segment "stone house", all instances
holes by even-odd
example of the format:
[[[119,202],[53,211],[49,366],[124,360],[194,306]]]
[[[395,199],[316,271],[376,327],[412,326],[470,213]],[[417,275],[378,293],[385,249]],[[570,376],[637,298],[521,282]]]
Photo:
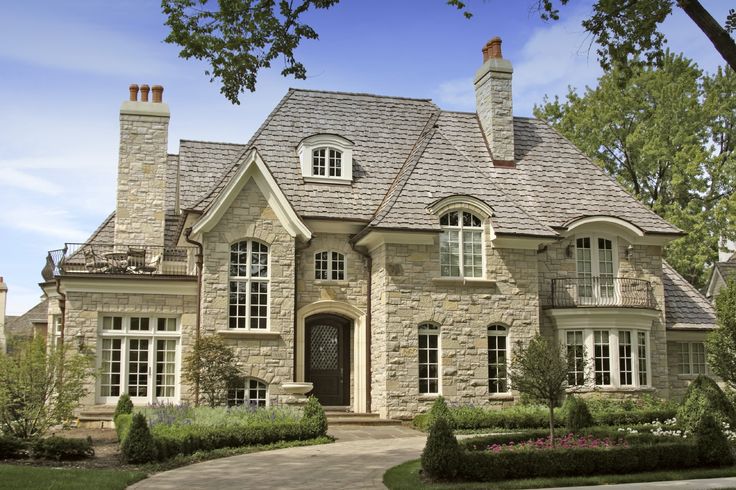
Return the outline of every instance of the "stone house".
[[[66,342],[94,353],[100,373],[85,404],[112,404],[126,391],[139,403],[192,401],[195,389],[181,381],[181,364],[198,336],[220,335],[236,350],[244,378],[229,392],[229,403],[273,404],[287,402],[309,382],[322,404],[393,418],[406,418],[426,409],[440,393],[452,403],[499,405],[513,402],[516,396],[506,374],[512,347],[540,332],[563,343],[577,357],[568,380],[586,390],[625,396],[647,393],[677,397],[695,374],[705,371],[704,334],[715,325],[712,306],[662,260],[662,247],[683,233],[636,201],[572,144],[542,121],[512,116],[512,64],[501,55],[501,40],[495,37],[483,49],[483,63],[474,76],[477,110],[472,113],[445,111],[426,99],[290,89],[246,145],[181,140],[178,154],[167,154],[169,109],[162,101],[162,87],[133,86],[120,111],[120,145],[116,209],[84,243],[49,252],[44,274],[53,342]]]

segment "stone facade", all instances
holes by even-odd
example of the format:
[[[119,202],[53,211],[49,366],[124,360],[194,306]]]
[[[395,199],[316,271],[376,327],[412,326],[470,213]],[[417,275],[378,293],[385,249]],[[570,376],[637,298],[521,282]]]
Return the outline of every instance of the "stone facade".
[[[508,60],[497,58],[491,58],[484,63],[475,75],[475,89],[477,113],[494,161],[514,162],[514,134],[512,100],[512,66]]]

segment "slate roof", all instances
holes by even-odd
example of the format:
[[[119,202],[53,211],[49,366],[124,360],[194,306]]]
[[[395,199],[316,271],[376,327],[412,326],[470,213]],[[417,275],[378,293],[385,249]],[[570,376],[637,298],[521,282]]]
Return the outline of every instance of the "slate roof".
[[[736,278],[736,261],[728,260],[730,261],[722,262],[716,262],[715,267],[718,271],[726,284],[730,279]]]
[[[13,317],[6,317],[6,324],[5,326],[7,335],[11,337],[22,337],[29,338],[33,336],[33,325],[39,323],[46,324],[48,321],[48,300],[44,300],[33,307],[22,315]]]
[[[713,305],[694,287],[670,266],[667,262],[663,260],[663,281],[665,301],[665,312],[666,328],[676,330],[703,330],[715,328],[716,317]]]

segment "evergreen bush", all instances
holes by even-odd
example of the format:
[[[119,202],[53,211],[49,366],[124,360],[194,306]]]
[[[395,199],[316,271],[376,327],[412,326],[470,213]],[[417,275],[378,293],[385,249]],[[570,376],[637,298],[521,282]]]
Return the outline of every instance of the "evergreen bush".
[[[156,458],[156,447],[145,417],[142,413],[136,413],[132,418],[132,422],[127,435],[122,441],[121,447],[121,451],[126,462],[136,464],[153,462]]]
[[[26,443],[22,440],[13,436],[0,434],[0,459],[13,459],[21,456],[23,451],[26,447]]]
[[[132,414],[134,406],[132,401],[130,397],[126,392],[119,397],[114,414],[114,420],[118,415],[125,414]]]
[[[730,444],[719,424],[711,414],[706,414],[698,420],[698,425],[695,429],[695,441],[700,464],[704,466],[723,466],[733,464],[734,460]]]
[[[308,431],[313,434],[311,437],[325,436],[327,434],[328,424],[326,414],[323,408],[315,396],[310,396],[304,408],[302,423],[307,427]]]
[[[456,438],[453,434],[452,429],[445,418],[441,416],[435,419],[429,431],[429,435],[424,449],[421,456],[421,464],[424,471],[430,478],[437,480],[451,480],[457,476],[459,469],[461,457],[461,451]]]
[[[445,420],[450,428],[454,429],[456,426],[453,414],[447,405],[443,396],[439,396],[432,405],[427,415],[426,422],[426,428],[429,429],[433,426],[436,421],[441,418]]]
[[[568,396],[565,401],[562,410],[565,417],[565,425],[568,430],[573,432],[594,425],[593,418],[584,399],[573,396]]]
[[[711,414],[718,424],[727,423],[732,427],[736,427],[736,411],[724,392],[713,379],[700,374],[689,386],[684,399],[677,413],[678,422],[685,430],[696,431],[705,415]]]
[[[85,439],[76,439],[51,436],[51,437],[40,439],[33,444],[32,451],[32,456],[35,458],[52,459],[57,461],[66,460],[77,460],[87,458],[94,456],[94,450],[92,446],[92,439],[89,437]]]

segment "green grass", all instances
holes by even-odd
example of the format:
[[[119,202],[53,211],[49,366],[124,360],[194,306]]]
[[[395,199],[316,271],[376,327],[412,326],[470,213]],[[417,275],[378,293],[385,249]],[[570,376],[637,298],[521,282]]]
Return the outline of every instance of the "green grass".
[[[618,475],[605,475],[581,477],[553,478],[542,478],[511,480],[489,483],[470,483],[466,482],[435,484],[428,484],[422,481],[419,476],[420,460],[413,460],[389,469],[384,475],[384,484],[392,490],[430,489],[434,490],[465,489],[488,489],[509,490],[531,488],[537,488],[628,483],[726,477],[736,476],[736,466],[721,468],[696,469],[677,471],[665,471]]]
[[[49,489],[58,490],[90,489],[101,490],[123,490],[128,486],[146,477],[146,473],[141,471],[133,471],[106,469],[88,469],[39,467],[20,465],[0,465],[0,489],[13,489],[32,488],[36,490],[45,490]]]

